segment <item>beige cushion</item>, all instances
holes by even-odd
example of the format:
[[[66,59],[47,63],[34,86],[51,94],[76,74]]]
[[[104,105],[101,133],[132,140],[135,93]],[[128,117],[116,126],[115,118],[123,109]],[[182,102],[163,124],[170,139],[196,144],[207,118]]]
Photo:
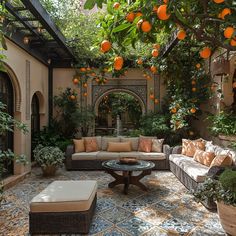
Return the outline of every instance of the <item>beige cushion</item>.
[[[181,154],[172,154],[169,156],[169,160],[171,161],[181,168],[187,174],[193,179],[197,182],[204,182],[205,179],[209,169],[210,168],[197,162],[193,159]]]
[[[97,182],[92,180],[83,180],[79,181],[54,181],[45,189],[31,200],[30,205],[30,212],[61,212],[82,211],[87,211],[90,207],[96,194],[97,188]]]
[[[165,139],[158,139],[154,138],[156,139],[152,139],[152,152],[156,152],[161,153],[162,152],[162,148],[164,140]]]
[[[210,167],[217,166],[225,167],[230,166],[231,166],[233,162],[231,157],[229,153],[229,155],[225,155],[221,154],[223,155],[216,155],[214,159],[211,163]]]
[[[84,137],[81,139],[85,139],[96,138],[98,147],[98,150],[101,150],[102,146],[102,137],[100,136],[95,136],[93,137]]]
[[[124,137],[121,137],[121,142],[131,142],[132,148],[133,151],[137,151],[138,150],[139,138],[137,137],[126,137],[128,138]]]
[[[97,156],[97,154],[100,152],[96,151],[98,152],[86,152],[76,153],[72,154],[72,160],[95,160]]]
[[[77,140],[79,139],[73,139],[73,141],[75,149],[75,153],[82,152],[86,151],[85,150],[84,140],[83,139]]]
[[[204,150],[205,150],[205,142],[201,140],[194,140],[182,139],[182,154],[190,157],[193,157],[197,149]]]
[[[108,142],[120,142],[120,137],[102,137],[102,150],[105,151],[107,150]]]
[[[128,152],[132,151],[131,144],[131,142],[108,142],[108,146],[107,151],[110,152]]]
[[[212,162],[215,157],[215,153],[213,152],[207,152],[200,150],[196,150],[195,155],[194,153],[193,159],[198,162],[209,167],[210,166]]]
[[[101,151],[97,154],[96,158],[99,160],[108,160],[115,159],[119,159],[120,155],[120,153],[118,152],[113,152]]]
[[[165,154],[163,153],[152,152],[148,153],[144,152],[139,152],[139,159],[146,160],[165,160],[166,158]]]
[[[139,158],[139,156],[140,152],[130,151],[132,152],[120,152],[120,158],[123,157],[128,157],[131,158],[129,157]]]

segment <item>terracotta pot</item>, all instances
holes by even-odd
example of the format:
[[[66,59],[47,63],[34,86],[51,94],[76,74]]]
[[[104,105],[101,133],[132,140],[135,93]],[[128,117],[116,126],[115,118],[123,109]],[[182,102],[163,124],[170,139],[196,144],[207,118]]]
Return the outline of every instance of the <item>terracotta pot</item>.
[[[233,236],[236,236],[236,207],[235,207],[231,205],[227,205],[222,202],[217,202],[217,209],[221,224],[226,233],[227,233]]]
[[[40,167],[42,168],[43,176],[47,177],[50,176],[54,176],[56,172],[57,168],[55,165],[51,165],[51,166]]]

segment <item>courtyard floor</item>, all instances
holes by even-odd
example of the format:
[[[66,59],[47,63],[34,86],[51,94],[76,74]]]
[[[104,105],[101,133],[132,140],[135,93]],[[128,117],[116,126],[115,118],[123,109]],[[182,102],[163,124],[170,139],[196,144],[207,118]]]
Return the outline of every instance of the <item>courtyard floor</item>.
[[[122,186],[118,186],[112,189],[108,189],[107,185],[113,178],[102,171],[72,171],[70,172],[60,169],[54,178],[42,178],[40,168],[33,168],[31,175],[17,185],[5,192],[5,200],[0,208],[0,235],[7,236],[18,236],[28,235],[28,220],[29,204],[30,200],[54,180],[78,180],[89,179],[98,181],[98,200],[96,210],[90,230],[89,235],[119,236],[130,235],[138,236],[140,235],[151,236],[182,235],[200,236],[211,235],[213,236],[226,235],[220,225],[217,213],[208,212],[201,204],[195,202],[192,196],[171,172],[165,171],[153,171],[152,175],[145,177],[142,181],[149,187],[149,191],[145,192],[134,186],[130,186],[128,195],[122,194]]]

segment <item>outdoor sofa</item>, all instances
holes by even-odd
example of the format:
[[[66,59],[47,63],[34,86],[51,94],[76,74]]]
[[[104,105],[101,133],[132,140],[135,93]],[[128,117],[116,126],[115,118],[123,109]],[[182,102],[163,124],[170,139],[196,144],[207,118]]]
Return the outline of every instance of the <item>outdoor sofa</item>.
[[[134,157],[141,160],[147,160],[154,161],[155,165],[154,169],[163,170],[169,170],[169,156],[171,149],[168,145],[162,144],[164,139],[158,139],[155,137],[146,137],[142,136],[138,137],[106,137],[96,136],[98,146],[98,150],[94,152],[88,152],[84,151],[80,152],[75,152],[75,145],[68,145],[66,152],[66,158],[65,165],[67,170],[103,170],[102,163],[106,160],[119,159],[123,157]],[[147,139],[145,138],[155,140],[160,143],[161,147],[160,151],[156,152],[151,150],[150,152],[145,152],[139,151],[140,140]],[[109,142],[110,144],[119,143],[126,143],[131,142],[131,150],[127,151],[122,151],[122,149],[114,151],[108,150]],[[87,137],[83,139],[88,139]]]

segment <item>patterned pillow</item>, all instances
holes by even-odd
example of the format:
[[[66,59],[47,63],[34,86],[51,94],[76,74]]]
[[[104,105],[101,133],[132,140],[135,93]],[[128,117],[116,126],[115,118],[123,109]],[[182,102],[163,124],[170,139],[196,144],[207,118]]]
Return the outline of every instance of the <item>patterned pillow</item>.
[[[85,148],[84,141],[83,139],[77,140],[79,139],[73,139],[75,149],[75,153],[84,152],[85,152]]]
[[[152,152],[156,152],[161,153],[162,151],[162,147],[164,140],[165,139],[152,139],[152,150],[151,148]]]
[[[98,146],[96,137],[93,137],[84,139],[85,141],[85,148],[86,152],[94,152],[98,151]]]
[[[201,140],[194,140],[182,139],[182,154],[190,157],[193,157],[197,149],[204,150],[205,150],[205,142],[204,142]]]
[[[215,153],[213,152],[207,152],[197,149],[193,157],[194,160],[204,165],[209,167],[210,166],[212,162],[215,157]]]
[[[216,155],[210,166],[210,167],[215,166],[220,166],[222,167],[231,166],[233,162],[231,156],[229,155]]]
[[[138,151],[143,152],[151,152],[152,148],[152,139],[150,138],[139,138],[139,146]]]

